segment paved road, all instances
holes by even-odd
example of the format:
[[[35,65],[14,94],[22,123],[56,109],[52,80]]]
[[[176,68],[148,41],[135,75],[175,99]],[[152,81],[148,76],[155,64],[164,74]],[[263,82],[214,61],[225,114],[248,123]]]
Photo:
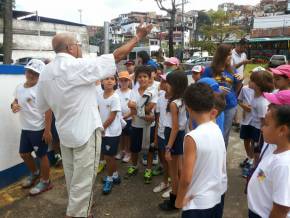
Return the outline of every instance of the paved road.
[[[97,218],[174,218],[180,217],[180,212],[170,213],[165,213],[158,209],[158,205],[162,200],[160,194],[154,194],[152,191],[153,187],[160,182],[161,177],[155,177],[151,185],[144,185],[141,172],[137,176],[129,180],[123,180],[121,185],[114,188],[112,194],[104,197],[101,193],[101,184],[100,179],[102,175],[99,176],[95,186],[95,201],[93,210]],[[27,196],[26,192],[20,189],[18,184],[13,185],[4,190],[0,190],[0,218],[58,218],[64,217],[67,200],[67,195],[62,170],[53,170],[53,180],[54,188],[50,191],[36,197],[31,197]],[[238,134],[233,133],[230,140],[230,144],[228,152],[228,167],[229,185],[228,192],[226,196],[225,205],[224,218],[243,218],[247,216],[247,208],[246,197],[243,193],[244,185],[245,180],[241,178],[238,165],[244,156],[244,151],[241,142],[238,138]],[[120,164],[121,172],[124,176],[126,169],[126,164]]]

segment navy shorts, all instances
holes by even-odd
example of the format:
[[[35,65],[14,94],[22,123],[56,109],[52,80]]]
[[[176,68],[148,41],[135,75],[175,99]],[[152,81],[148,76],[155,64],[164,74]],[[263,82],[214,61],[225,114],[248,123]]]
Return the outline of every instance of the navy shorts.
[[[178,132],[174,143],[172,148],[171,153],[173,155],[182,155],[183,153],[183,142],[185,134],[185,130],[183,130]],[[171,128],[167,127],[165,127],[165,133],[164,131],[166,145],[168,143],[171,131]]]
[[[165,151],[166,143],[165,139],[162,138],[158,136],[158,150],[162,152],[164,152]]]
[[[30,153],[33,151],[35,152],[36,156],[40,158],[46,155],[48,150],[48,146],[42,139],[44,131],[45,130],[36,131],[24,130],[23,129],[21,133],[20,144],[19,153]]]
[[[217,206],[214,207],[209,209],[195,209],[182,211],[182,218],[216,218],[216,214]]]
[[[260,130],[252,126],[248,125],[242,125],[240,131],[240,138],[243,139],[250,139],[254,141],[255,142],[259,142],[260,138],[261,132]]]
[[[132,153],[138,153],[142,150],[143,132],[143,128],[140,128],[132,127],[131,142],[131,144],[130,149]],[[155,127],[151,127],[150,130],[150,144],[154,142],[154,135]]]
[[[250,210],[248,212],[248,217],[251,218],[263,218],[261,217]]]
[[[115,136],[117,137],[102,137],[101,149],[101,153],[108,156],[114,156],[116,155],[118,151],[118,147],[120,139],[120,136]]]
[[[55,124],[55,117],[53,113],[52,116],[52,120],[51,127],[51,131],[53,139],[52,143],[55,144],[59,144],[60,140],[59,137]]]
[[[126,124],[127,123],[125,127],[122,131],[122,136],[130,136],[132,132],[132,128],[131,124],[132,120],[126,120]]]

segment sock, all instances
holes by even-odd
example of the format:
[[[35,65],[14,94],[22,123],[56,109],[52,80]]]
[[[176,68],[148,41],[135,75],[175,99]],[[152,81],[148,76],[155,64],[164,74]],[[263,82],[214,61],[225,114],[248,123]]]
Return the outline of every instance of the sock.
[[[248,162],[249,164],[253,164],[254,160],[255,159],[251,159],[249,158]]]
[[[113,173],[112,177],[114,178],[118,178],[119,176],[118,171],[117,171]]]
[[[107,181],[113,182],[113,177],[111,176],[107,176]]]
[[[40,170],[39,169],[33,173],[34,176],[38,176],[40,174]]]
[[[151,169],[146,168],[148,169],[145,170],[151,172],[153,170]]]

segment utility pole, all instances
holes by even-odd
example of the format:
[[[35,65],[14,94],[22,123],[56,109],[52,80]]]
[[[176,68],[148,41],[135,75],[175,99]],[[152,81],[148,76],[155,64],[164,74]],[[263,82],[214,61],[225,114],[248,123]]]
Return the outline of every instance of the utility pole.
[[[79,21],[81,25],[82,23],[82,9],[78,9],[79,14],[80,18],[79,16],[80,21]]]
[[[182,0],[182,4],[181,2],[182,8],[182,15],[181,13],[182,17],[181,24],[182,31],[182,35],[181,48],[181,62],[183,58],[184,48],[184,31],[185,27],[184,16],[184,5],[188,3],[188,0]]]
[[[106,22],[105,20],[104,25],[104,54],[108,54],[109,52],[109,22]]]

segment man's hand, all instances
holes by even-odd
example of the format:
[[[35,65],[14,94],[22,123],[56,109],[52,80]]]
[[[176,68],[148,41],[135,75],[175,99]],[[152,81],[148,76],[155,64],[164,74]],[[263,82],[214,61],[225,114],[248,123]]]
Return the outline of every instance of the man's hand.
[[[48,145],[50,145],[52,142],[52,138],[53,140],[52,134],[50,130],[45,130],[43,135],[42,140],[44,140],[44,142]]]
[[[144,38],[150,33],[153,27],[153,25],[151,24],[145,25],[145,26],[143,25],[144,23],[142,20],[140,24],[136,29],[136,35],[139,40],[143,39]]]
[[[12,112],[15,113],[19,112],[21,110],[21,106],[17,103],[13,103],[11,106]]]

